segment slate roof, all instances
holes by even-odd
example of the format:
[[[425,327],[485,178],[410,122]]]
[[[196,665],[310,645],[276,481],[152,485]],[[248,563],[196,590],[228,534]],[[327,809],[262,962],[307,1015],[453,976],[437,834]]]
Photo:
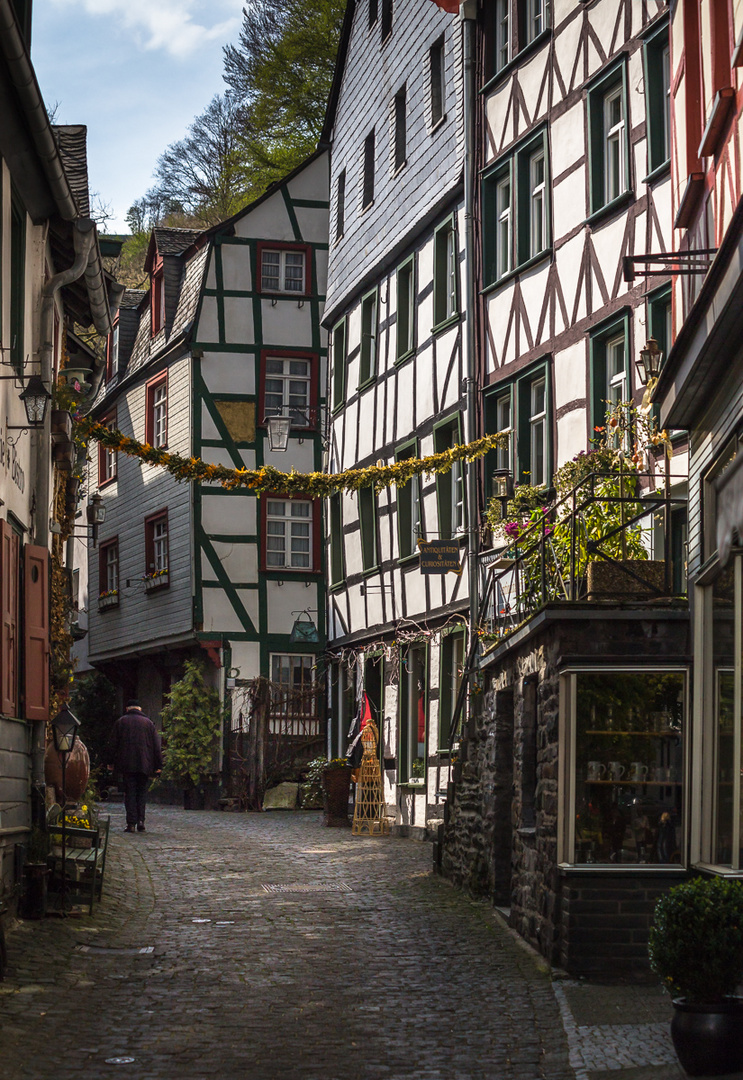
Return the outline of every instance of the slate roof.
[[[136,309],[147,294],[147,290],[141,289],[126,289],[121,299],[119,307],[125,309]]]
[[[162,255],[180,255],[195,242],[198,237],[202,235],[203,230],[163,227],[155,227],[153,233],[157,250]]]
[[[90,217],[90,204],[88,180],[87,141],[87,127],[83,125],[51,125],[54,134],[70,188],[77,204],[78,210],[82,217]]]

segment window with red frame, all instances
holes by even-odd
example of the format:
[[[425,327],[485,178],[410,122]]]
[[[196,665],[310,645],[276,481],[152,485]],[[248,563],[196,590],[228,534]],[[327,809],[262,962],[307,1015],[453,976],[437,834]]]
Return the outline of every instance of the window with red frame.
[[[159,332],[163,327],[165,323],[165,301],[164,278],[162,268],[158,273],[153,273],[152,280],[151,300],[152,310],[152,332],[153,336]]]
[[[98,458],[99,486],[109,483],[117,477],[117,451],[100,443],[98,444]],[[101,422],[110,429],[116,429],[117,425],[116,414],[111,414]]]
[[[163,579],[162,583],[167,584],[169,568],[169,538],[168,515],[166,510],[145,519],[145,533],[146,579],[150,580]]]
[[[314,357],[271,353],[265,353],[262,357],[262,368],[261,391],[263,400],[258,402],[261,417],[283,414],[291,417],[293,427],[306,428],[313,427],[315,422],[314,414],[316,406],[315,392]]]
[[[294,295],[305,295],[309,293],[309,248],[266,244],[259,247],[260,292],[264,292]]]
[[[118,537],[100,544],[99,553],[99,596],[102,597],[117,594],[119,589],[119,550]]]
[[[167,373],[163,374],[146,385],[146,426],[145,437],[147,443],[156,448],[164,448],[167,444]]]

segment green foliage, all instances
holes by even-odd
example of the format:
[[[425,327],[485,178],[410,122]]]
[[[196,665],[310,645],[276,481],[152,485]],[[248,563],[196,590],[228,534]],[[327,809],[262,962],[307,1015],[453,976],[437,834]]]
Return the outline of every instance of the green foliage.
[[[74,683],[70,698],[70,708],[81,722],[80,735],[88,749],[91,761],[91,777],[93,772],[106,764],[110,732],[119,714],[117,706],[117,692],[115,686],[100,672],[94,671],[80,678]]]
[[[204,665],[196,661],[186,660],[184,677],[173,685],[168,695],[168,701],[161,713],[164,739],[164,767],[160,778],[186,785],[197,785],[216,770],[218,740],[221,728],[222,708],[217,691],[207,685]]]
[[[743,886],[740,882],[718,878],[698,878],[675,887],[657,902],[649,939],[650,965],[673,997],[684,997],[688,1003],[714,1004],[733,994],[743,979]]]
[[[249,182],[255,196],[269,184],[279,179],[315,150],[322,128],[332,81],[346,0],[255,0],[243,13],[243,22],[237,44],[224,48],[224,78],[235,98],[242,105],[244,158],[252,166]]]

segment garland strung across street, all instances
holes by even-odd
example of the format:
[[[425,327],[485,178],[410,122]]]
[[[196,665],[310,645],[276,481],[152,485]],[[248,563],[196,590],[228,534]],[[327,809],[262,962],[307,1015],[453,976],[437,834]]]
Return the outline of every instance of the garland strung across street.
[[[216,483],[227,489],[248,488],[257,494],[268,493],[287,496],[300,495],[325,498],[340,492],[353,492],[365,486],[372,486],[378,491],[393,484],[403,487],[413,476],[448,472],[456,461],[473,461],[499,446],[507,445],[508,435],[503,433],[487,435],[468,444],[456,446],[423,458],[411,457],[389,464],[378,464],[361,469],[351,469],[336,474],[284,472],[268,465],[252,470],[246,468],[232,469],[222,465],[208,463],[199,458],[179,456],[127,437],[117,430],[95,421],[88,417],[78,420],[78,431],[83,438],[92,438],[108,448],[137,458],[145,463],[166,469],[177,481]]]

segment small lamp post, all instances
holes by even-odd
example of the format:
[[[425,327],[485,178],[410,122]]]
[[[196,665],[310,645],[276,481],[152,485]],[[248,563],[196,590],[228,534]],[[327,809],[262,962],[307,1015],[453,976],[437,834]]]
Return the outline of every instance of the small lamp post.
[[[101,494],[97,491],[92,497],[86,508],[86,517],[88,525],[92,527],[92,539],[94,548],[97,544],[98,530],[99,526],[105,521],[106,515],[106,508],[103,502]]]
[[[283,416],[280,413],[263,419],[267,426],[269,447],[269,450],[273,452],[284,452],[287,450],[292,418],[288,416]]]
[[[664,354],[660,349],[656,340],[651,337],[639,354],[639,360],[635,360],[639,380],[643,387],[656,380],[659,376]]]
[[[62,915],[66,915],[66,767],[68,758],[75,745],[80,722],[65,705],[51,722],[53,741],[55,749],[59,756],[62,770],[62,805],[61,809],[62,823],[62,872],[60,902]]]

